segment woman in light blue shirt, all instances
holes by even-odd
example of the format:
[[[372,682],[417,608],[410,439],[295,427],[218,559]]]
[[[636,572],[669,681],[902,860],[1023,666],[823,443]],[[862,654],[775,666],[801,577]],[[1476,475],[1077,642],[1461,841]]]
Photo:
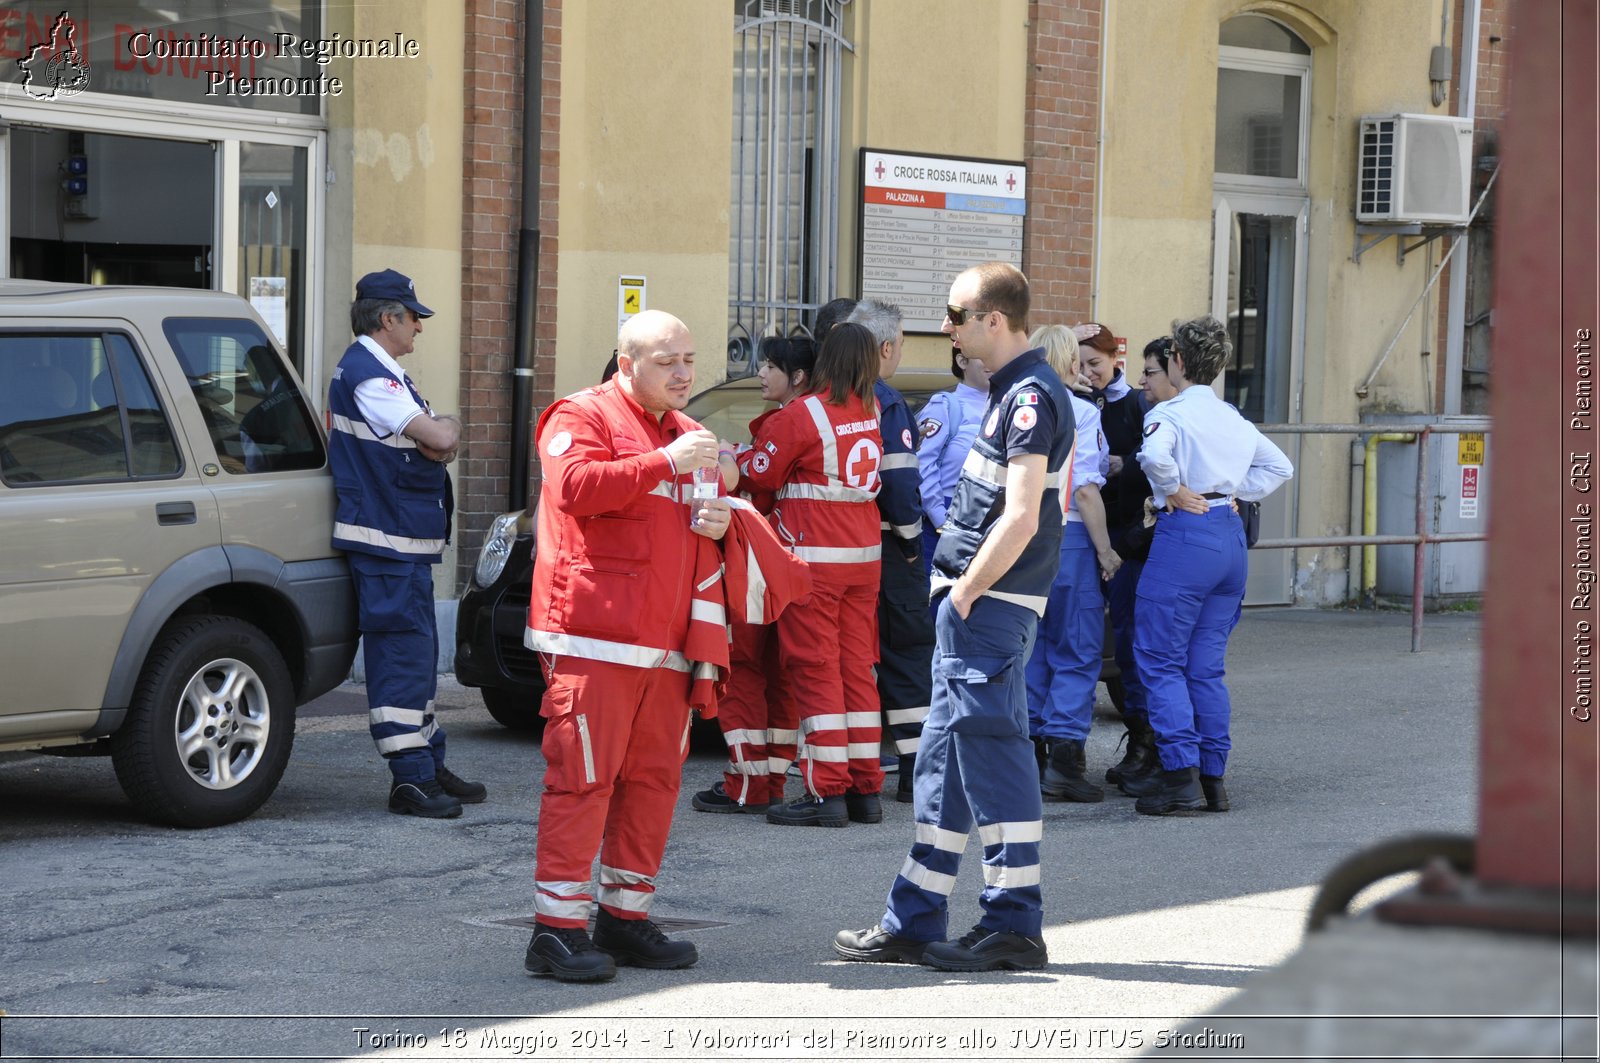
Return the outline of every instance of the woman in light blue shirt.
[[[968,358],[953,346],[951,370],[958,382],[954,390],[935,393],[917,416],[921,438],[918,453],[924,521],[922,558],[925,567],[930,566],[947,509],[963,464],[976,436],[987,401],[989,386],[988,371],[979,360]]]
[[[1226,812],[1229,807],[1223,776],[1231,741],[1229,734],[1230,700],[1223,678],[1227,639],[1240,618],[1247,573],[1245,533],[1234,500],[1260,500],[1294,475],[1288,457],[1209,387],[1233,352],[1224,325],[1212,316],[1175,323],[1166,374],[1178,394],[1154,406],[1145,418],[1139,461],[1151,485],[1158,516],[1150,553],[1138,585],[1133,649],[1147,693],[1149,721],[1155,733],[1160,764],[1123,782],[1123,790],[1138,797],[1137,812],[1153,815],[1198,811]]]

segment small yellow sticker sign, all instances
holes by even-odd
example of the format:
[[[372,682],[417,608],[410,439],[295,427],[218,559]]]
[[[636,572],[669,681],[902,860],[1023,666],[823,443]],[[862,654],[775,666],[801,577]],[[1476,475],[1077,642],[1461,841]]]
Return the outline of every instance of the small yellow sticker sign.
[[[618,276],[618,326],[625,324],[627,320],[643,311],[648,306],[647,289],[647,279],[643,276]]]
[[[1483,433],[1461,433],[1458,439],[1458,464],[1464,466],[1484,464],[1485,448],[1485,437]]]

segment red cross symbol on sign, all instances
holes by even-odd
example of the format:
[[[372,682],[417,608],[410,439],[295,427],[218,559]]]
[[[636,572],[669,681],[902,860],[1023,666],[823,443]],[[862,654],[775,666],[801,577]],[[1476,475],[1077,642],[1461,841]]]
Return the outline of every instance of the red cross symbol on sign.
[[[874,171],[877,177],[881,180],[885,173],[885,168],[881,160],[877,164]]]
[[[1006,180],[1008,190],[1014,190],[1016,182],[1012,174],[1008,173]]]

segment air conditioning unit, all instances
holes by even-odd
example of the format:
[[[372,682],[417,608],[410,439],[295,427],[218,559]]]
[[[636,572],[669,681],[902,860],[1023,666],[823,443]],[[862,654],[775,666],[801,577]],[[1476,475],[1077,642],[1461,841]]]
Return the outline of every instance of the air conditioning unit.
[[[1356,213],[1358,223],[1391,223],[1464,224],[1470,215],[1470,185],[1473,124],[1469,118],[1413,114],[1366,115],[1360,119],[1360,142]]]

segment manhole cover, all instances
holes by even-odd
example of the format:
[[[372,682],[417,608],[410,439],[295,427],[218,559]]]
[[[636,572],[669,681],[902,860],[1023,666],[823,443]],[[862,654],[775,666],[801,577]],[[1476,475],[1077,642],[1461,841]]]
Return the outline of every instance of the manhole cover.
[[[726,922],[668,917],[653,917],[652,921],[663,931],[683,931],[724,927],[732,925]],[[533,929],[535,925],[535,916],[530,916],[495,920],[496,924],[525,929]],[[591,918],[590,929],[594,928]]]

